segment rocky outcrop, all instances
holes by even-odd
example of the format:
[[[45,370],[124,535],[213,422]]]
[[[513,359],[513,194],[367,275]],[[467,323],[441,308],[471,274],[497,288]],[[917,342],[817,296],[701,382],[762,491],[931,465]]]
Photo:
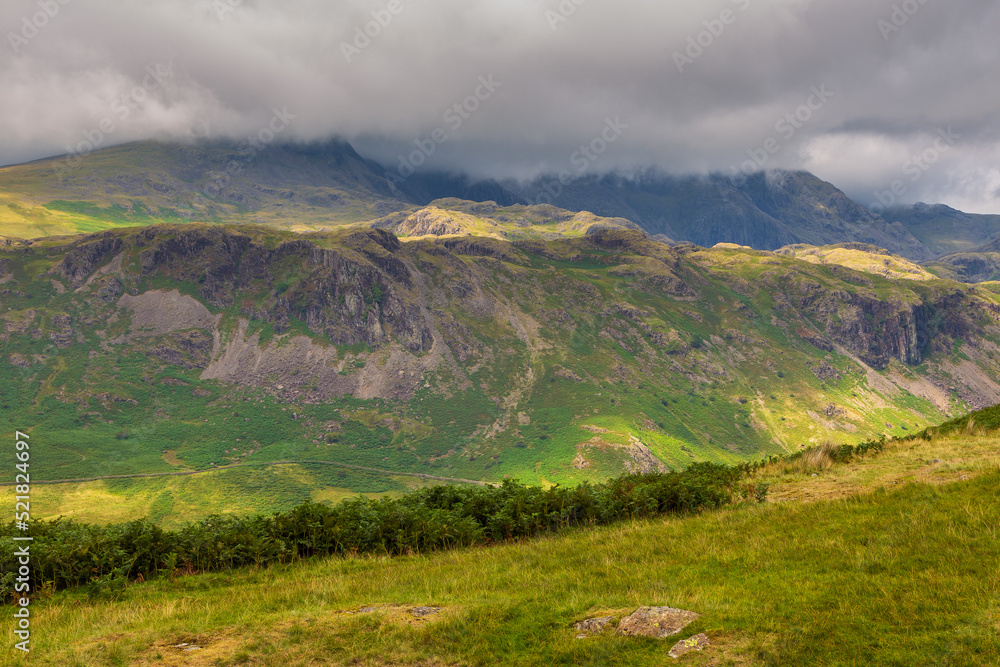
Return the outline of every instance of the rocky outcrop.
[[[669,657],[677,659],[692,651],[700,651],[711,644],[707,635],[702,632],[689,638],[677,642],[668,653]]]
[[[413,352],[427,352],[432,342],[419,307],[403,294],[414,287],[411,269],[400,256],[401,244],[390,232],[372,229],[343,236],[341,248],[327,250],[303,238],[285,242],[272,249],[245,234],[217,227],[178,227],[175,233],[164,233],[164,228],[144,230],[135,236],[143,275],[162,274],[199,284],[199,296],[209,305],[221,309],[234,305],[239,292],[252,292],[256,298],[242,298],[238,306],[242,315],[271,323],[279,334],[287,331],[293,318],[304,321],[310,329],[338,344],[365,343],[378,346],[397,339]],[[301,278],[293,284],[275,278],[273,270],[281,265],[298,267]],[[274,286],[261,298],[260,285]]]
[[[620,621],[616,633],[620,635],[633,636],[644,636],[662,639],[678,633],[700,616],[696,612],[664,606],[641,607],[630,615]]]
[[[121,238],[110,233],[106,232],[96,237],[87,237],[87,240],[74,244],[66,253],[54,269],[55,273],[68,279],[73,288],[77,288],[83,285],[98,265],[109,259],[122,248],[123,243]]]
[[[131,312],[133,332],[157,335],[188,329],[205,329],[214,327],[219,320],[218,316],[213,315],[204,305],[191,296],[183,295],[177,290],[166,291],[160,290],[153,290],[137,296],[125,295],[119,300],[119,305]]]
[[[613,620],[613,616],[597,617],[589,618],[576,623],[571,627],[585,635],[598,634],[608,627]]]
[[[987,305],[965,290],[938,286],[919,290],[920,300],[903,300],[897,297],[883,298],[871,289],[830,289],[815,281],[805,280],[797,273],[763,275],[758,285],[748,287],[750,294],[765,292],[781,296],[782,307],[797,311],[822,332],[802,330],[800,335],[817,348],[827,351],[833,351],[833,344],[838,344],[874,368],[881,370],[886,368],[892,359],[910,365],[920,365],[930,352],[946,350],[955,339],[966,339],[980,328],[979,321],[988,315]]]

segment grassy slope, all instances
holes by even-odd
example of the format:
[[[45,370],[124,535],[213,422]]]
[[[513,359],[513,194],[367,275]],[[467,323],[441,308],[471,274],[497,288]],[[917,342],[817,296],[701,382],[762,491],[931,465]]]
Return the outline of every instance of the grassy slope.
[[[0,369],[7,380],[0,388],[8,429],[27,429],[45,446],[34,455],[39,479],[61,479],[207,468],[213,463],[322,459],[399,472],[423,472],[453,478],[497,480],[508,474],[530,484],[572,483],[619,474],[628,459],[621,448],[635,435],[668,465],[681,466],[693,460],[732,462],[830,439],[851,443],[889,429],[890,435],[903,435],[946,418],[944,409],[918,394],[921,380],[937,370],[936,362],[978,353],[959,344],[915,368],[895,363],[879,375],[839,352],[824,353],[795,334],[821,324],[779,308],[772,295],[791,284],[815,284],[822,290],[869,291],[881,297],[912,300],[948,284],[895,282],[872,276],[868,287],[858,288],[828,267],[740,250],[696,250],[685,256],[684,275],[698,290],[698,299],[674,299],[640,282],[659,270],[645,258],[597,250],[578,240],[549,245],[550,256],[524,254],[520,264],[484,264],[476,257],[430,255],[426,241],[404,246],[442,295],[469,273],[483,277],[484,293],[540,324],[528,347],[504,319],[475,317],[458,298],[448,301],[446,311],[473,334],[470,341],[487,351],[460,364],[474,382],[460,390],[444,370],[429,373],[427,386],[405,403],[376,399],[333,398],[316,404],[275,398],[269,390],[249,388],[235,393],[227,383],[200,379],[200,371],[154,361],[148,350],[166,338],[140,339],[100,354],[103,343],[129,331],[128,317],[110,323],[114,307],[70,292],[58,293],[45,273],[60,256],[46,254],[54,240],[32,245],[32,253],[11,255],[17,289],[31,289],[31,296],[4,295],[4,318],[14,326],[34,310],[33,326],[46,327],[53,313],[70,313],[84,342],[57,349],[48,336],[10,335],[0,346]],[[191,477],[46,486],[36,499],[39,516],[69,515],[97,521],[147,514],[173,523],[215,511],[247,512],[281,508],[342,489],[368,493],[400,493],[408,482],[391,477],[312,467],[297,473],[229,471]],[[530,367],[535,376],[509,413],[509,426],[491,441],[477,436],[503,414],[497,405],[510,395],[512,382]],[[363,346],[339,346],[345,375],[378,361],[379,353]],[[155,275],[132,279],[137,290],[177,288],[197,296],[197,283]],[[303,281],[303,266],[276,267],[275,283]],[[12,352],[41,355],[41,361],[23,369],[9,363]],[[607,309],[613,304],[638,309],[645,332],[634,321]],[[243,227],[272,246],[290,234]],[[342,426],[340,442],[325,443],[323,426],[332,420]],[[274,489],[258,503],[228,490]],[[237,309],[220,310],[226,335],[236,326]],[[822,380],[810,370],[826,362],[841,377]],[[250,326],[281,346],[284,340],[259,321]],[[838,405],[846,414],[827,421],[823,409]],[[94,397],[99,393],[137,400],[138,404]],[[567,323],[551,315],[564,308],[572,314]],[[664,335],[666,343],[652,345],[649,331]],[[577,454],[591,463],[587,468],[572,467]],[[307,333],[303,323],[292,320],[292,333]],[[989,354],[975,358],[986,369],[992,368]],[[961,410],[964,402],[952,395],[950,410]],[[254,298],[266,299],[271,287],[264,284]],[[562,369],[578,374],[582,381],[560,374]],[[334,238],[319,240],[335,248]]]
[[[998,452],[995,432],[979,434],[960,431],[929,441],[892,442],[883,455],[839,466],[796,469],[780,462],[762,470],[759,479],[773,483],[778,502],[732,508],[703,515],[577,531],[524,543],[390,559],[331,559],[257,571],[188,576],[133,586],[119,602],[89,601],[80,593],[61,594],[35,607],[33,664],[76,665],[411,665],[664,664],[673,641],[623,639],[609,633],[579,641],[569,625],[592,615],[622,616],[640,605],[671,605],[702,614],[679,638],[702,631],[711,636],[712,648],[682,660],[689,665],[992,665],[1000,661],[1000,537],[995,519],[1000,511]],[[822,501],[788,503],[787,490],[800,487],[821,490]],[[443,606],[442,614],[418,622],[407,612],[415,605]],[[918,481],[932,457],[941,457],[949,473]],[[184,641],[204,647],[191,655],[173,646]],[[371,614],[352,613],[364,605],[378,608]],[[11,664],[28,664],[7,652]]]
[[[861,246],[857,244],[826,246],[821,247],[798,244],[778,249],[777,254],[795,257],[817,264],[835,264],[863,272],[882,276],[888,279],[927,280],[933,279],[933,275],[918,265],[904,258],[893,255],[872,246]]]
[[[29,239],[62,234],[88,233],[117,227],[192,220],[210,222],[254,222],[303,231],[369,220],[410,206],[399,193],[391,193],[383,179],[346,144],[331,144],[312,150],[299,146],[273,146],[258,154],[241,153],[236,145],[219,142],[190,145],[142,141],[97,151],[84,157],[79,163],[67,162],[65,156],[0,168],[0,234]]]

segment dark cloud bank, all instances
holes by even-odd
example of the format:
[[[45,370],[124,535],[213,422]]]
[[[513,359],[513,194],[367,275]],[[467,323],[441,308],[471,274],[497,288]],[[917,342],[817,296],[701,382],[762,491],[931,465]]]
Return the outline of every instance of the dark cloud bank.
[[[983,0],[717,0],[707,2],[567,0],[11,0],[0,7],[4,41],[0,46],[1,163],[11,163],[72,151],[88,142],[104,146],[142,138],[182,139],[257,135],[282,116],[281,138],[304,140],[342,136],[364,153],[397,169],[463,170],[480,177],[529,177],[544,172],[590,173],[658,166],[673,172],[727,171],[761,167],[804,168],[840,186],[864,205],[883,199],[940,201],[978,213],[1000,211],[997,66],[1000,62],[1000,3]]]

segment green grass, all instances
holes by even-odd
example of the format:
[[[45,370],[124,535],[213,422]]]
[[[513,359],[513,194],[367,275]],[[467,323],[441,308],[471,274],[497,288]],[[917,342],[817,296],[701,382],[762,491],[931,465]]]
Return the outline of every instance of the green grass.
[[[171,645],[189,641],[205,648],[187,664],[218,665],[392,664],[463,665],[611,664],[662,665],[672,641],[623,638],[607,634],[579,641],[570,624],[596,614],[620,617],[643,605],[670,605],[702,614],[680,637],[706,631],[712,648],[684,660],[691,665],[991,665],[1000,661],[1000,536],[997,532],[999,472],[995,470],[974,480],[943,486],[911,484],[895,490],[814,503],[740,507],[692,517],[625,524],[510,545],[390,559],[352,558],[317,561],[256,571],[182,577],[133,586],[117,601],[90,601],[81,593],[60,594],[34,607],[34,664],[83,665],[157,664],[156,654],[175,661],[183,654]],[[406,611],[416,605],[442,606],[442,614],[418,623]],[[29,664],[7,649],[9,664]],[[363,606],[376,606],[372,614],[350,614]]]
[[[209,266],[229,272],[227,239],[253,244],[241,261],[254,268],[261,256],[303,236],[252,225],[215,227],[197,224],[157,227],[154,241],[138,228],[113,231],[123,242],[120,274],[98,277],[80,293],[52,284],[69,239],[49,239],[2,255],[11,274],[0,322],[0,393],[8,432],[27,429],[46,446],[35,455],[39,481],[207,468],[235,463],[319,459],[399,472],[488,481],[516,478],[526,483],[572,485],[618,475],[634,462],[628,450],[637,438],[667,467],[678,469],[694,461],[733,463],[832,441],[842,445],[884,434],[909,435],[967,409],[959,391],[939,399],[927,394],[928,381],[961,386],[946,365],[972,359],[983,374],[1000,372],[1000,361],[986,351],[1000,336],[984,325],[974,346],[942,333],[943,306],[928,325],[936,346],[914,367],[893,360],[879,373],[860,364],[855,353],[817,348],[808,338],[855,316],[840,307],[826,315],[778,297],[789,293],[801,301],[872,297],[867,282],[883,292],[890,311],[867,317],[884,329],[900,304],[933,303],[961,288],[942,281],[898,284],[788,258],[738,250],[674,250],[625,234],[607,238],[625,245],[613,250],[583,238],[544,242],[540,249],[489,241],[509,254],[505,261],[442,251],[442,243],[424,240],[404,244],[395,253],[419,271],[425,288],[411,290],[364,257],[347,231],[308,235],[318,246],[338,253],[345,268],[343,283],[329,283],[331,268],[310,263],[307,252],[280,255],[243,285],[204,296]],[[260,344],[280,351],[296,335],[309,335],[329,358],[337,382],[356,380],[378,397],[361,399],[339,394],[305,400],[318,381],[299,367],[277,370],[248,387],[200,378],[207,358],[198,359],[181,346],[187,333],[134,336],[127,311],[116,307],[117,294],[173,289],[204,303],[222,322],[201,335],[231,342],[242,318]],[[427,311],[447,353],[424,369],[429,353],[408,351],[392,336],[405,335],[405,325],[383,342],[359,342],[358,334],[377,320],[388,327],[386,310],[401,306]],[[177,255],[151,272],[140,271],[142,253],[164,248],[183,235],[203,250]],[[419,376],[413,396],[386,398],[398,385],[380,374],[393,357]],[[49,487],[51,505],[94,516],[101,510],[72,500],[69,488]],[[168,518],[177,493],[144,499],[154,516]],[[285,298],[311,304],[278,322],[268,318]],[[73,320],[69,342],[52,339],[58,315]],[[279,384],[301,388],[301,399],[275,396]],[[318,313],[334,324],[319,332],[305,324]],[[355,296],[362,312],[351,321],[344,294]],[[174,350],[182,362],[165,362],[162,349]],[[353,276],[375,276],[352,292]],[[121,282],[115,297],[105,297],[113,278]],[[382,286],[381,305],[370,298],[375,284]],[[689,291],[670,292],[681,280]],[[977,290],[985,303],[997,296]],[[94,266],[110,266],[110,253]],[[325,488],[316,481],[309,494]]]
[[[212,471],[190,476],[102,480],[54,485],[36,486],[32,501],[33,517],[50,520],[61,517],[79,522],[97,524],[120,523],[145,517],[166,528],[175,528],[213,514],[248,516],[288,510],[308,500],[332,504],[346,498],[362,495],[370,497],[397,496],[410,489],[442,482],[428,482],[416,477],[396,476],[321,464],[302,463],[294,465],[260,466]]]

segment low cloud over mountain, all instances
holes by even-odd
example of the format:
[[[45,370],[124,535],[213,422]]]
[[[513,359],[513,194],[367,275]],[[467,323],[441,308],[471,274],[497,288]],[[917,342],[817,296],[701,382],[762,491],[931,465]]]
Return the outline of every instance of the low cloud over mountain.
[[[676,172],[732,171],[751,161],[755,168],[804,168],[838,185],[861,203],[939,201],[973,212],[996,211],[1000,178],[996,110],[1000,90],[994,85],[1000,6],[987,0],[836,0],[716,0],[710,3],[616,2],[601,0],[439,0],[430,4],[403,0],[154,0],[147,2],[12,0],[0,8],[4,42],[0,47],[1,162],[10,163],[144,138],[269,138],[276,115],[291,121],[278,132],[282,137],[312,139],[340,136],[352,141],[360,152],[393,166],[418,150],[421,169],[468,171],[477,177],[522,178],[564,170],[585,174],[655,165]],[[599,140],[609,121],[626,127],[612,144]],[[584,146],[595,159],[572,160]]]

